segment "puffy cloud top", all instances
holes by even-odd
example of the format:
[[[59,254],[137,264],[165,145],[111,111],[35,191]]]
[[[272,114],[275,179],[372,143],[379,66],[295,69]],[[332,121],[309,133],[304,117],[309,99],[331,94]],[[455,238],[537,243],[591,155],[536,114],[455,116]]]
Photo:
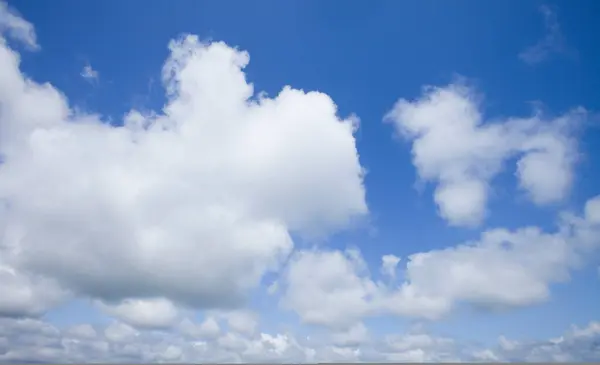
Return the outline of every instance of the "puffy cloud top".
[[[355,118],[341,119],[331,98],[323,93],[300,91],[287,86],[274,98],[256,95],[243,70],[249,61],[249,54],[219,42],[201,43],[196,36],[187,35],[169,43],[170,55],[163,68],[163,81],[169,99],[162,111],[143,113],[132,109],[117,128],[102,121],[99,115],[74,113],[64,96],[51,85],[36,83],[19,72],[19,55],[3,42],[0,48],[0,153],[3,159],[0,168],[0,223],[4,233],[0,246],[2,289],[7,294],[0,302],[0,313],[39,314],[70,293],[98,298],[108,303],[109,312],[134,322],[142,321],[144,309],[164,308],[166,317],[153,325],[165,325],[174,316],[167,301],[203,308],[238,306],[266,272],[277,269],[294,247],[289,233],[330,232],[344,227],[353,219],[367,214],[362,172],[353,135],[358,125]],[[140,310],[134,319],[130,313]],[[131,298],[150,301],[127,301]]]
[[[421,179],[436,183],[434,199],[439,209],[439,215],[454,226],[477,226],[485,219],[491,180],[500,172],[509,159],[516,158],[516,175],[520,187],[534,203],[541,205],[559,202],[568,195],[573,179],[573,169],[578,157],[576,140],[572,136],[587,112],[581,108],[577,108],[557,118],[546,120],[539,112],[528,118],[509,118],[485,123],[479,105],[479,98],[472,89],[462,84],[453,84],[446,87],[427,87],[420,99],[412,101],[400,99],[386,116],[386,120],[393,123],[398,133],[412,143],[413,162]]]

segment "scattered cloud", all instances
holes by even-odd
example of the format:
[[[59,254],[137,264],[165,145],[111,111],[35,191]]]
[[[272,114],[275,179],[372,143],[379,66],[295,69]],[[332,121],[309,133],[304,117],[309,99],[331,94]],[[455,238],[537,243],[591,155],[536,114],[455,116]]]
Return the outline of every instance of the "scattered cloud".
[[[600,356],[600,323],[592,322],[582,328],[573,327],[557,338],[534,342],[511,341],[501,337],[497,345],[489,348],[462,343],[449,338],[432,336],[422,331],[413,331],[400,335],[386,335],[372,338],[368,341],[345,341],[348,337],[334,337],[331,341],[302,339],[287,333],[257,333],[250,336],[234,332],[227,332],[210,339],[192,338],[176,332],[137,330],[123,323],[115,322],[105,327],[100,327],[83,324],[61,329],[41,320],[0,318],[0,361],[10,363],[40,361],[53,363],[66,362],[135,362],[208,363],[243,362],[257,363],[344,362],[447,362],[500,361],[571,362],[593,362]],[[365,328],[358,326],[353,333],[360,339]]]
[[[531,65],[537,64],[545,61],[548,57],[554,53],[563,53],[567,51],[565,39],[560,27],[557,16],[556,9],[548,5],[542,5],[539,9],[544,19],[545,36],[534,45],[527,48],[519,54],[519,58],[524,62]]]
[[[99,78],[99,73],[96,69],[95,71],[90,64],[86,64],[81,72],[81,75],[84,79],[85,80],[89,82],[97,82]]]
[[[336,330],[347,330],[368,316],[395,315],[437,319],[445,315],[458,304],[466,303],[479,308],[494,310],[527,306],[545,301],[549,298],[551,284],[569,280],[571,271],[585,264],[585,259],[590,252],[596,252],[600,246],[600,195],[588,201],[581,217],[567,212],[562,214],[556,232],[548,233],[537,227],[526,227],[512,231],[504,229],[491,229],[484,231],[479,239],[447,248],[412,254],[403,269],[404,279],[401,283],[383,283],[372,279],[359,252],[325,251],[298,251],[291,260],[283,279],[285,290],[282,299],[282,307],[296,311],[304,323],[322,325]]]
[[[473,89],[463,84],[452,84],[445,87],[427,87],[419,99],[412,101],[401,98],[384,118],[395,126],[397,133],[412,144],[413,163],[421,180],[436,183],[434,199],[438,207],[440,216],[455,226],[479,226],[488,214],[486,207],[491,190],[490,181],[500,173],[508,160],[516,157],[516,175],[520,187],[535,204],[542,205],[560,202],[568,195],[573,179],[573,169],[578,157],[576,140],[573,133],[586,116],[586,110],[578,107],[557,118],[547,119],[539,111],[527,118],[514,117],[486,122],[480,109],[479,98]]]
[[[529,341],[525,342],[511,341],[503,337],[500,338],[498,347],[492,351],[499,360],[506,361],[549,362],[560,362],[564,363],[571,362],[596,362],[600,356],[600,323],[596,322],[591,322],[583,328],[573,327],[561,336],[543,341]]]
[[[256,92],[243,71],[251,59],[248,53],[221,42],[204,43],[192,34],[171,41],[161,75],[168,102],[159,111],[128,111],[121,127],[104,124],[101,115],[75,113],[66,96],[50,84],[39,84],[20,71],[20,54],[4,40],[7,36],[34,50],[39,48],[33,26],[0,0],[0,293],[0,362],[284,362],[596,361],[600,356],[600,324],[592,321],[584,328],[573,327],[557,338],[526,343],[501,337],[495,347],[478,346],[427,333],[422,327],[388,335],[367,325],[369,317],[392,316],[439,319],[461,304],[499,310],[547,301],[552,284],[569,280],[570,272],[583,266],[600,246],[600,196],[588,199],[581,214],[564,211],[559,215],[555,232],[529,225],[515,230],[486,228],[477,239],[446,248],[414,253],[402,259],[392,254],[384,255],[374,274],[358,249],[296,248],[293,236],[336,233],[369,214],[355,137],[359,119],[339,116],[335,102],[326,94],[284,87],[272,98]],[[579,107],[554,119],[537,112],[529,117],[486,121],[474,90],[460,83],[426,89],[417,101],[399,100],[385,117],[411,145],[414,165],[420,180],[435,184],[434,198],[441,217],[456,226],[476,226],[484,222],[493,179],[513,160],[518,187],[537,205],[558,204],[569,195],[578,154],[574,131],[587,114]],[[321,330],[304,337],[287,331],[264,331],[259,313],[243,308],[268,273],[277,274],[267,290],[283,309],[295,312],[303,323],[319,326]],[[83,323],[62,328],[43,319],[45,313],[73,298],[85,298],[112,320],[109,324]],[[552,42],[545,39],[527,62],[535,63],[546,57],[561,34],[554,15],[543,9]],[[98,81],[99,73],[87,64],[80,75],[88,81]]]

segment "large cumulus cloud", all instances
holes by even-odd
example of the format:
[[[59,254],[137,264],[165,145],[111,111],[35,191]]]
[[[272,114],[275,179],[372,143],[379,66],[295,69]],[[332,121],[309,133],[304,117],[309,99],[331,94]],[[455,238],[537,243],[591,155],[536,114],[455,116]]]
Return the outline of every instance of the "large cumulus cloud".
[[[355,144],[356,117],[340,118],[331,97],[319,92],[306,92],[286,86],[273,98],[257,94],[243,72],[249,61],[249,54],[220,42],[203,43],[195,35],[185,35],[169,43],[170,54],[161,73],[168,100],[162,109],[145,113],[135,110],[128,112],[119,128],[102,122],[102,115],[76,113],[64,95],[51,85],[27,78],[19,69],[19,53],[0,37],[0,189],[2,237],[0,243],[1,289],[12,301],[0,300],[0,313],[25,314],[41,313],[64,295],[74,294],[99,298],[123,313],[130,297],[158,301],[166,298],[177,303],[204,308],[238,306],[251,288],[255,287],[266,272],[277,269],[294,247],[290,233],[325,233],[342,228],[355,218],[367,214],[362,171]],[[23,41],[36,45],[32,26],[2,5],[3,28]]]

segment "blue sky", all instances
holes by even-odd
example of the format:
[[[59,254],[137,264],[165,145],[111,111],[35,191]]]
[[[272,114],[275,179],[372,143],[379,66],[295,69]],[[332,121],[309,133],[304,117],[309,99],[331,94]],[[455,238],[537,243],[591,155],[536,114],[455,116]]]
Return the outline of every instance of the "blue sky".
[[[309,1],[210,2],[186,1],[60,1],[34,3],[16,0],[0,4],[0,157],[0,198],[5,206],[0,212],[0,286],[8,295],[0,301],[0,361],[273,361],[277,362],[506,360],[555,361],[599,360],[600,220],[597,161],[600,60],[597,18],[600,5],[594,1],[454,1],[360,1],[344,3]],[[46,334],[35,341],[24,339],[28,327]]]

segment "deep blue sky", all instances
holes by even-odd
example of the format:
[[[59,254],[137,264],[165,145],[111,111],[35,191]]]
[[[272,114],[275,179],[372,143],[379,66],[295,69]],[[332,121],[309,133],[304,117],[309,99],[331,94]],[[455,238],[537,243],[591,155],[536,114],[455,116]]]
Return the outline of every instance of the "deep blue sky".
[[[358,245],[370,265],[378,266],[381,255],[392,252],[403,258],[412,253],[450,246],[471,239],[476,239],[483,228],[537,225],[550,230],[560,209],[580,210],[585,201],[599,192],[600,134],[596,118],[590,118],[579,132],[581,159],[576,168],[575,184],[570,196],[562,205],[540,208],[518,198],[512,170],[501,173],[489,206],[492,213],[483,226],[476,229],[450,227],[436,214],[431,185],[418,191],[416,170],[411,163],[410,144],[395,137],[392,126],[381,121],[398,98],[417,99],[425,85],[446,85],[464,76],[484,97],[484,114],[491,119],[532,114],[532,102],[540,101],[549,115],[559,115],[578,105],[594,112],[600,110],[600,23],[600,2],[592,0],[564,1],[377,1],[270,1],[240,2],[180,0],[174,1],[68,1],[32,1],[14,0],[7,2],[35,27],[42,52],[22,53],[22,70],[38,82],[48,81],[67,95],[72,105],[117,121],[131,108],[159,110],[165,101],[159,73],[168,54],[167,43],[183,33],[193,33],[205,40],[220,40],[249,52],[250,62],[245,73],[256,89],[275,96],[285,84],[301,89],[322,91],[332,97],[342,117],[354,112],[362,122],[356,137],[361,164],[368,170],[365,182],[373,229],[350,230],[331,238],[331,247],[343,248],[349,244]],[[541,305],[499,314],[460,312],[430,327],[434,330],[473,340],[493,341],[500,333],[517,338],[545,338],[557,335],[572,324],[584,325],[597,317],[600,292],[597,263],[575,273],[569,283],[555,286],[551,300]],[[563,52],[550,52],[542,62],[529,65],[517,56],[548,34],[539,8],[544,4],[555,10],[565,46]],[[93,86],[81,79],[79,72],[87,62],[100,72],[99,82]],[[63,309],[54,319],[69,316]]]

